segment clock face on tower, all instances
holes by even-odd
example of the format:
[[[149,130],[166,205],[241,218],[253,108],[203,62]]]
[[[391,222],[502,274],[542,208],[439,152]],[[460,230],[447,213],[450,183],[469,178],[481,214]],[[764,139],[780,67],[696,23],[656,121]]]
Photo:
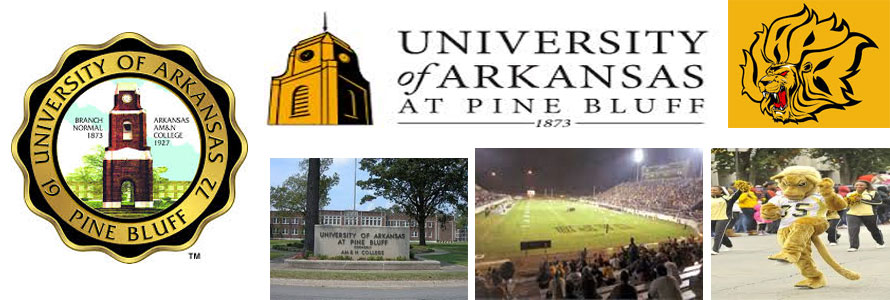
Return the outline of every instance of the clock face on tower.
[[[122,96],[121,100],[125,103],[130,103],[132,100],[132,96],[130,94],[126,94]]]

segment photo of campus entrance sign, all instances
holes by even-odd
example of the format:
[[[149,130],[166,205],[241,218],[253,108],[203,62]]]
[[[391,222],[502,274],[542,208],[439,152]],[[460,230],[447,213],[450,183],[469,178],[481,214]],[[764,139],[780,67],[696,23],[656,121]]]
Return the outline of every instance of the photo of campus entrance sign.
[[[467,158],[428,158],[300,159],[276,158],[270,160],[270,248],[271,294],[273,299],[339,298],[367,298],[380,299],[403,298],[430,298],[465,299],[467,295],[468,258],[466,237],[467,215]]]

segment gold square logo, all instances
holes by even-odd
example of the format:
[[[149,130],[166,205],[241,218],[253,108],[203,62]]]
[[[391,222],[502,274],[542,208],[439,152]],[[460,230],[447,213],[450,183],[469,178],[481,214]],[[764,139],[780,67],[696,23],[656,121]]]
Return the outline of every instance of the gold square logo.
[[[835,128],[890,127],[890,51],[890,22],[888,16],[890,9],[887,1],[807,1],[805,5],[802,1],[729,1],[728,85],[728,126],[733,128],[746,127],[831,127]]]

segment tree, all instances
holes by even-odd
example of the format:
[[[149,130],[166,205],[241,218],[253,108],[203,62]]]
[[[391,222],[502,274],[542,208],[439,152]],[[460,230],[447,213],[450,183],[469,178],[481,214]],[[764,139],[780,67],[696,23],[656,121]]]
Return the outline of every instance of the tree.
[[[843,149],[831,148],[825,148],[821,149],[810,149],[808,153],[810,157],[815,159],[824,158],[826,163],[833,165],[839,169],[841,182],[846,183],[853,183],[858,176],[879,171],[885,171],[890,164],[890,149],[868,148],[863,149],[847,148]]]
[[[307,181],[306,210],[305,214],[306,218],[304,252],[314,251],[314,225],[318,224],[319,214],[320,182],[321,172],[320,159],[315,158],[308,159]]]
[[[712,167],[718,171],[718,173],[729,174],[741,172],[741,174],[736,174],[736,178],[746,180],[756,184],[766,181],[771,175],[776,173],[789,164],[791,160],[803,153],[801,149],[759,148],[744,148],[739,150],[722,148],[715,148],[711,150],[714,157],[712,163]]]
[[[162,166],[153,168],[153,192],[156,193],[159,191],[163,184],[169,182],[169,179],[162,175],[168,171],[168,169],[166,166]]]
[[[375,194],[366,196],[361,199],[362,204],[379,197],[387,199],[399,205],[418,225],[420,240],[420,245],[426,245],[426,229],[425,222],[429,216],[433,216],[438,212],[449,209],[449,206],[456,209],[467,205],[467,159],[420,159],[385,158],[381,159],[361,159],[361,169],[369,173],[369,178],[356,183],[364,189],[373,190]]]
[[[460,209],[456,210],[455,215],[455,228],[468,228],[468,215],[467,210],[465,207],[464,209]]]
[[[305,211],[306,198],[307,192],[308,160],[304,159],[298,165],[298,171],[289,177],[279,185],[270,187],[270,195],[271,205],[275,210],[293,212],[301,212]],[[335,172],[332,174],[327,174],[330,168],[333,163],[333,159],[320,159],[320,170],[321,174],[320,183],[320,189],[319,208],[327,206],[331,200],[329,194],[331,188],[339,183],[339,175]]]
[[[86,184],[87,193],[95,193],[101,195],[102,191],[103,165],[105,153],[104,148],[100,145],[96,145],[93,149],[93,153],[86,154],[82,158],[83,165],[75,169],[73,173],[69,173],[65,179],[71,182],[90,183],[98,183],[96,184]]]
[[[375,212],[381,212],[386,213],[391,215],[394,214],[400,214],[404,213],[404,209],[403,211],[398,205],[393,205],[388,208],[380,207],[376,207],[370,211]]]

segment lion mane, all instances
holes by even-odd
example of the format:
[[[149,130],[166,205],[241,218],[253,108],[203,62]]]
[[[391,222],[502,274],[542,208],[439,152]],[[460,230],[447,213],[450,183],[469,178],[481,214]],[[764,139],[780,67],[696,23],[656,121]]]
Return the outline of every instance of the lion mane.
[[[755,39],[749,49],[743,50],[745,62],[741,67],[743,71],[742,80],[742,94],[760,105],[761,112],[784,124],[791,122],[798,123],[810,120],[818,121],[816,114],[825,109],[843,109],[861,102],[853,98],[853,89],[847,80],[858,73],[863,50],[878,47],[868,36],[855,32],[851,32],[846,21],[838,18],[833,14],[828,18],[820,20],[816,12],[804,5],[803,9],[798,13],[778,18],[769,25],[763,24],[762,30],[754,33]]]

